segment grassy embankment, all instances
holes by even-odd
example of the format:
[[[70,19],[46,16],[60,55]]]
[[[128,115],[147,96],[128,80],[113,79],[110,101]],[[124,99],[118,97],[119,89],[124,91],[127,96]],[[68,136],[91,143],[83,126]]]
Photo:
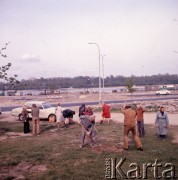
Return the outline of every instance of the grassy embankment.
[[[172,144],[173,137],[177,130],[178,126],[171,126],[169,129],[169,135],[167,139],[160,141],[155,134],[155,129],[153,125],[145,125],[146,132],[146,136],[141,139],[144,148],[143,152],[136,150],[134,143],[130,141],[130,151],[122,151],[122,149],[117,149],[116,145],[123,142],[123,124],[113,122],[109,125],[106,124],[102,125],[96,124],[96,127],[99,133],[96,137],[96,142],[101,145],[98,147],[92,148],[87,144],[83,149],[79,149],[81,131],[81,127],[77,124],[71,125],[68,129],[57,131],[50,131],[55,129],[53,126],[47,122],[42,122],[41,127],[42,133],[38,136],[14,137],[15,138],[9,137],[0,141],[0,179],[12,179],[20,175],[28,179],[48,180],[53,179],[96,179],[104,179],[106,170],[105,163],[106,158],[117,158],[119,162],[120,158],[127,158],[122,168],[124,172],[134,168],[129,168],[130,163],[138,163],[141,169],[144,163],[154,163],[156,158],[163,166],[167,163],[172,163],[176,168],[176,175],[178,176],[178,144]],[[21,122],[11,123],[13,122],[0,122],[0,130],[5,129],[0,134],[0,138],[5,136],[4,132],[7,131],[22,132],[23,127]],[[149,168],[148,171],[148,179],[153,179],[153,169]],[[41,167],[41,170],[37,168],[35,169],[39,165],[44,165],[45,169]],[[164,168],[160,167],[159,172],[160,176]],[[116,177],[120,178],[119,173]]]

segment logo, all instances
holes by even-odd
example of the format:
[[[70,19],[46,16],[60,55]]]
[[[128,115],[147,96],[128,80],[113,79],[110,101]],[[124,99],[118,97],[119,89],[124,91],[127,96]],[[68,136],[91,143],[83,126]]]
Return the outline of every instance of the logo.
[[[152,178],[157,179],[177,179],[175,172],[175,166],[171,163],[167,163],[163,164],[159,162],[158,163],[158,159],[155,159],[154,163],[146,163],[142,164],[134,163],[130,163],[125,169],[125,165],[123,169],[123,166],[126,162],[126,158],[122,158],[119,160],[116,158],[106,158],[105,161],[105,178],[108,179],[148,179]]]

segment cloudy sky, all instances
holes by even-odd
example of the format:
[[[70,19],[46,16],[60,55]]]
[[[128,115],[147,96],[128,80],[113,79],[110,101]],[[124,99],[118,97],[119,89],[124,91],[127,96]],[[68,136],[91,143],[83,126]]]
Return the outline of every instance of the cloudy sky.
[[[0,57],[0,65],[10,62],[12,62],[11,74],[18,74],[19,79],[27,79],[33,77],[39,78],[42,77],[71,77],[84,75],[93,76],[98,76],[99,68],[98,47],[94,44],[87,44],[90,42],[97,43],[100,49],[101,55],[104,55],[104,71],[106,76],[111,75],[122,75],[126,76],[135,75],[151,75],[161,73],[178,74],[178,0],[0,0],[0,47],[3,47],[6,42],[10,42],[6,51],[4,51],[8,57],[4,58]]]

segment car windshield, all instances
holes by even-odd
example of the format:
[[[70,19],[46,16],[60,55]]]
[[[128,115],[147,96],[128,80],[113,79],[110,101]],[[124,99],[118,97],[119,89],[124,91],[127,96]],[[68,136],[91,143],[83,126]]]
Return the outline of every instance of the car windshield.
[[[46,109],[52,107],[51,104],[47,103],[44,103],[42,104],[44,109]]]

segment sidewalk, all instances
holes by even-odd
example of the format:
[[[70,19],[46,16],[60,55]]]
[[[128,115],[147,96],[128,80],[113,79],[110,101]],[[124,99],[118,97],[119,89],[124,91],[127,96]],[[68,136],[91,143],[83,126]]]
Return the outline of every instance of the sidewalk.
[[[144,123],[147,124],[154,124],[156,116],[156,113],[150,112],[152,113],[144,113]],[[122,113],[111,113],[111,119],[117,122],[122,122],[124,121],[124,117]],[[170,125],[178,125],[178,114],[169,114],[168,112],[168,116]],[[94,113],[95,116],[96,114],[96,122],[98,122],[101,118],[101,113]]]

